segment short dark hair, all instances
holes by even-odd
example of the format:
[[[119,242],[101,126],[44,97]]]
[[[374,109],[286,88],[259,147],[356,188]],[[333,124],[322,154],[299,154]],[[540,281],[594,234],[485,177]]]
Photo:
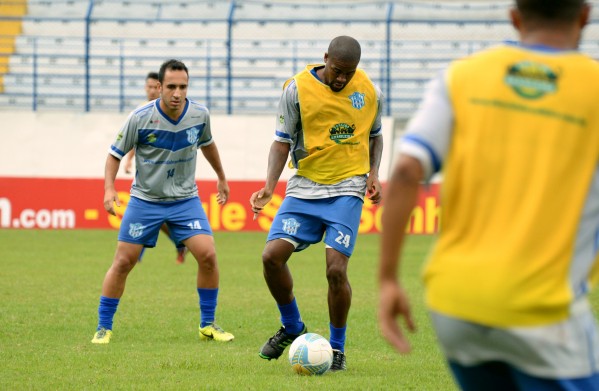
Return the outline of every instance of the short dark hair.
[[[146,81],[148,79],[159,80],[159,76],[157,72],[149,72],[146,77]]]
[[[172,59],[165,61],[161,66],[158,75],[158,79],[160,83],[163,83],[164,77],[166,70],[184,70],[188,76],[188,70],[186,66],[182,61],[174,59]]]
[[[586,0],[516,0],[516,6],[522,15],[522,17],[529,20],[534,19],[556,22],[573,22],[580,15]]]
[[[355,61],[357,64],[360,60],[361,54],[361,48],[359,42],[355,39],[349,36],[338,36],[331,41],[328,48],[327,52],[330,57],[337,59],[341,59],[349,61]]]

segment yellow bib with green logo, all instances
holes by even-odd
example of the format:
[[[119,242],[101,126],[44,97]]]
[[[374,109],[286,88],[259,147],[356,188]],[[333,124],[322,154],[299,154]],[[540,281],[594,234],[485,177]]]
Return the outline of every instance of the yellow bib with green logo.
[[[576,288],[570,285],[569,274],[582,273],[584,257],[591,257],[591,253],[579,253],[577,238],[582,235],[580,217],[588,200],[599,153],[599,65],[589,57],[576,52],[542,52],[501,45],[452,64],[447,75],[447,86],[454,114],[454,125],[450,150],[445,165],[442,189],[441,235],[425,271],[428,304],[435,311],[486,325],[505,327],[542,325],[566,319]]]
[[[371,81],[363,70],[358,69],[350,81],[342,91],[335,92],[315,77],[310,71],[317,65],[308,65],[305,70],[294,76],[298,92],[304,144],[308,156],[298,161],[297,174],[308,178],[315,182],[323,184],[334,184],[353,176],[366,174],[370,171],[369,152],[369,135],[377,114],[378,107],[376,91]]]

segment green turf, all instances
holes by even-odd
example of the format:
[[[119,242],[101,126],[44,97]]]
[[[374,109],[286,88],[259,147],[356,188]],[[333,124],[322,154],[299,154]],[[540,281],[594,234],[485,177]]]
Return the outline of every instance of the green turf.
[[[432,237],[416,236],[408,238],[406,258],[402,270],[420,332],[411,336],[414,350],[410,356],[399,356],[379,336],[375,316],[377,300],[376,278],[378,235],[360,236],[349,270],[353,291],[346,348],[348,371],[316,377],[302,377],[292,372],[286,354],[277,361],[263,361],[257,354],[262,343],[279,328],[278,312],[262,277],[261,254],[265,237],[264,233],[215,233],[221,275],[221,287],[217,317],[219,324],[237,337],[233,343],[200,342],[198,336],[198,299],[195,287],[196,263],[190,255],[184,265],[175,265],[175,250],[162,233],[157,247],[146,251],[145,259],[131,273],[115,319],[113,340],[108,346],[90,344],[97,322],[97,308],[103,277],[112,260],[116,242],[116,231],[90,230],[60,231],[23,230],[1,230],[0,235],[0,390],[76,390],[91,389],[114,390],[297,390],[455,390],[436,343],[422,304],[422,287],[419,277],[420,267],[432,241]],[[294,275],[295,293],[304,319],[310,330],[329,338],[326,301],[326,283],[322,243],[292,257],[290,267]]]

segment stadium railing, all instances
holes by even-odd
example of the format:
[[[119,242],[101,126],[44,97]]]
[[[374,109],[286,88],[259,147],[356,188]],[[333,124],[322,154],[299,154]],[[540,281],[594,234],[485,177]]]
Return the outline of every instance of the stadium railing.
[[[505,15],[511,2],[450,3],[421,1],[336,2],[324,3],[251,1],[183,0],[175,3],[155,0],[61,0],[49,1],[29,0],[25,16],[0,15],[0,22],[19,20],[23,28],[10,48],[0,51],[7,59],[8,68],[3,77],[4,92],[0,94],[0,108],[20,108],[36,110],[63,109],[85,111],[129,111],[144,100],[143,85],[146,72],[155,71],[166,58],[178,58],[186,62],[190,70],[190,97],[204,103],[214,112],[231,114],[272,113],[276,108],[284,81],[310,63],[321,62],[330,39],[338,35],[352,35],[362,43],[361,66],[382,89],[385,97],[385,114],[401,118],[409,117],[417,105],[426,82],[451,61],[485,47],[516,36]],[[589,37],[583,43],[583,48],[599,53],[596,28],[591,25]],[[0,28],[0,42],[10,42],[10,36]]]

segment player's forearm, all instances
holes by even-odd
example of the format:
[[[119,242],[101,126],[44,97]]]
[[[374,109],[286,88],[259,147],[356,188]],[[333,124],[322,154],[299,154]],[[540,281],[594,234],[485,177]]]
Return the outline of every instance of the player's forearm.
[[[208,162],[211,166],[217,176],[219,180],[226,180],[225,172],[224,171],[218,150],[216,146],[215,141],[207,146],[201,148],[202,153]]]
[[[109,154],[106,161],[105,168],[105,190],[114,188],[114,185],[117,173],[119,169],[120,164],[120,160],[113,156],[114,155]]]
[[[286,143],[282,143],[275,140],[271,146],[269,154],[267,172],[267,176],[265,185],[265,189],[270,192],[274,191],[274,190],[287,161],[290,146]]]
[[[369,143],[370,172],[370,175],[378,177],[383,148],[383,139],[382,135],[377,137],[370,138]]]
[[[399,259],[405,236],[405,229],[413,209],[416,204],[421,180],[423,175],[420,163],[411,157],[400,157],[387,184],[384,210],[382,216],[381,250],[379,268],[379,282],[397,279]]]

